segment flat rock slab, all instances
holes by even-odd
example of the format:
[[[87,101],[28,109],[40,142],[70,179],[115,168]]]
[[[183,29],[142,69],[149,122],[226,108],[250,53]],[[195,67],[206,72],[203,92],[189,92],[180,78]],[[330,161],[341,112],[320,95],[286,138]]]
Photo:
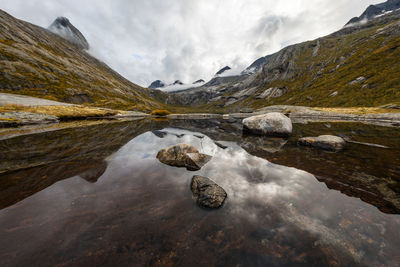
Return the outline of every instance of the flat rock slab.
[[[4,93],[0,93],[0,106],[3,105],[12,104],[16,104],[24,106],[72,106],[73,104],[66,103],[50,100],[22,95]]]
[[[181,167],[185,167],[191,171],[196,171],[201,169],[207,162],[211,160],[212,157],[208,155],[200,153],[195,147],[190,145],[184,144],[179,144],[160,150],[157,155],[157,159],[161,162],[165,164],[170,166]]]
[[[224,189],[211,180],[209,178],[195,175],[192,179],[191,184],[191,189],[193,196],[197,203],[199,205],[206,208],[217,208],[221,207],[225,200],[227,196],[227,194]]]
[[[55,123],[59,121],[57,117],[55,116],[35,113],[23,112],[5,112],[1,113],[0,111],[0,128],[2,127],[6,128],[7,127],[14,127],[22,125],[45,124],[51,123]]]
[[[344,139],[340,137],[336,136],[328,135],[321,135],[323,136],[313,137],[307,137],[301,138],[297,141],[299,145],[315,147],[321,149],[333,151],[339,151],[343,149],[344,148],[346,143]]]
[[[274,136],[279,136],[284,137],[292,135],[292,122],[288,117],[281,113],[275,112],[265,114],[256,116],[250,117],[243,120],[243,127],[244,131],[252,134]]]

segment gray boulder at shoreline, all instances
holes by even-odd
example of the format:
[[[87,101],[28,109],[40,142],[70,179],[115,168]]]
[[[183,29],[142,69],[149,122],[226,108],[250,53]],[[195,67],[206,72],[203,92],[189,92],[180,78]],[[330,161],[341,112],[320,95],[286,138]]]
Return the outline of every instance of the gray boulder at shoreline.
[[[320,135],[322,136],[314,137],[307,137],[301,138],[297,141],[299,145],[316,147],[316,148],[333,151],[338,151],[342,150],[345,146],[346,143],[344,139],[340,137],[336,136],[328,135]]]
[[[288,117],[281,113],[275,112],[265,114],[256,116],[249,117],[243,120],[243,130],[248,133],[260,135],[278,136],[282,136],[284,137],[292,135],[292,122]]]
[[[208,178],[196,175],[192,177],[191,188],[193,196],[197,203],[199,205],[206,208],[217,208],[221,207],[227,196],[227,194],[224,189]]]

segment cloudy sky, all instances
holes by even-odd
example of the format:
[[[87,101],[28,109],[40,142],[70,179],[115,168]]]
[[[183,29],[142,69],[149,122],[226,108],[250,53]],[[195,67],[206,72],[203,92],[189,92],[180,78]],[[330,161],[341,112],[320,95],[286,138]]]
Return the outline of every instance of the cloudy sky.
[[[360,15],[369,4],[383,2],[384,0],[286,0],[280,1],[270,0],[61,0],[0,0],[0,8],[16,17],[44,27],[48,26],[58,16],[65,16],[84,34],[91,46],[91,53],[105,62],[133,82],[146,87],[152,80],[160,79],[168,83],[178,79],[186,83],[201,79],[209,80],[219,69],[227,65],[236,70],[242,70],[258,58],[275,52],[290,44],[313,39],[326,35],[341,28],[350,18]]]

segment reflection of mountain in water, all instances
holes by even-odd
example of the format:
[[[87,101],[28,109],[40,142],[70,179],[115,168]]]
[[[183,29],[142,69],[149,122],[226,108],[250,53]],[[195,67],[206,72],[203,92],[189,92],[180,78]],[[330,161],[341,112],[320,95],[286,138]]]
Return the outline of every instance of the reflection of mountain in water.
[[[91,183],[96,183],[101,176],[103,175],[107,168],[107,162],[103,161],[101,161],[93,165],[93,167],[79,174],[80,177],[87,181]]]
[[[40,265],[44,259],[52,265],[96,265],[99,261],[104,265],[129,265],[136,262],[140,265],[229,266],[289,266],[298,265],[315,266],[336,264],[342,266],[373,265],[395,266],[397,258],[396,247],[400,240],[396,235],[400,222],[396,216],[384,214],[361,200],[349,197],[318,182],[313,175],[301,170],[271,163],[262,157],[253,156],[244,150],[239,142],[223,142],[227,147],[223,149],[216,145],[214,140],[200,132],[168,127],[156,133],[149,131],[137,136],[121,147],[107,159],[107,170],[97,184],[90,184],[78,178],[64,180],[8,209],[0,211],[0,229],[11,229],[2,233],[0,244],[4,249],[0,265]],[[160,163],[155,156],[160,149],[178,143],[187,143],[214,157],[196,174],[208,177],[225,189],[229,196],[221,209],[212,211],[199,208],[193,199],[190,189],[190,181],[193,174],[182,168],[173,167]],[[275,155],[290,148],[290,141],[279,151],[271,154],[266,150],[259,150],[264,156]],[[263,143],[264,138],[259,139],[248,138],[247,143]],[[135,131],[133,127],[119,128],[124,133]],[[218,130],[234,127],[220,122]],[[233,138],[235,134],[225,131],[223,135]],[[89,171],[87,177],[92,178],[98,175]],[[101,161],[92,165],[102,169]],[[183,121],[170,123],[183,124]]]
[[[398,156],[400,149],[400,132],[395,128],[388,128],[368,125],[347,123],[331,123],[330,129],[321,124],[294,124],[294,136],[289,139],[271,138],[256,136],[243,136],[240,122],[230,123],[218,120],[178,120],[159,122],[152,122],[148,120],[133,122],[115,123],[62,130],[19,137],[0,141],[1,151],[0,171],[9,171],[0,175],[0,207],[6,207],[49,186],[58,181],[77,175],[90,182],[96,182],[107,169],[105,159],[139,134],[150,131],[159,138],[164,138],[169,135],[179,137],[179,143],[183,142],[184,134],[158,130],[168,126],[202,133],[225,146],[232,142],[236,143],[249,153],[275,163],[307,171],[315,175],[318,180],[325,183],[329,188],[338,190],[347,195],[359,198],[387,213],[400,213],[400,182],[395,178],[400,176],[400,160]],[[301,136],[315,136],[320,134],[344,134],[356,140],[386,145],[392,148],[386,150],[353,144],[349,144],[347,149],[339,153],[329,153],[317,150],[298,147],[295,141]]]
[[[48,187],[58,181],[78,175],[89,182],[93,183],[97,181],[107,168],[106,158],[119,149],[136,136],[148,131],[155,127],[150,120],[137,121],[120,123],[109,123],[86,127],[81,127],[47,132],[25,136],[21,136],[0,141],[1,153],[0,172],[8,171],[0,175],[0,209],[6,207]]]
[[[241,123],[228,123],[227,121],[209,120],[198,121],[194,120],[187,120],[183,121],[172,121],[171,126],[203,133],[217,141],[229,141],[236,142],[250,154],[263,158],[275,163],[296,168],[307,171],[315,175],[318,180],[325,183],[329,188],[340,191],[349,196],[356,197],[379,208],[382,212],[400,214],[400,182],[398,178],[400,174],[400,130],[397,128],[383,127],[358,123],[331,123],[331,128],[326,127],[324,123],[294,124],[294,134],[289,140],[285,139],[242,135]],[[306,136],[317,136],[323,134],[332,134],[345,135],[356,140],[389,146],[391,149],[383,149],[353,144],[348,144],[346,150],[339,153],[331,153],[314,149],[301,148],[297,146],[298,138]]]

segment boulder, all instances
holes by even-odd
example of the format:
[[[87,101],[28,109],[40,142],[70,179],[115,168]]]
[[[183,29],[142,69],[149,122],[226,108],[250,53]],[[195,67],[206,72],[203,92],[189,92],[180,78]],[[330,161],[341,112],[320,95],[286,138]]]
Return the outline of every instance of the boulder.
[[[156,136],[160,138],[163,138],[168,135],[168,133],[163,131],[158,130],[155,130],[151,132]]]
[[[362,83],[367,80],[366,79],[366,78],[362,76],[359,77],[349,83],[351,85],[360,84],[358,83]]]
[[[330,97],[337,96],[338,95],[338,91],[336,91],[334,92],[329,95]]]
[[[199,170],[207,163],[211,160],[212,156],[200,153],[187,153],[186,156],[186,163],[185,167],[189,170],[191,171],[195,171]]]
[[[191,189],[193,196],[197,203],[199,205],[206,208],[217,208],[221,207],[225,200],[227,196],[227,194],[224,189],[211,180],[209,178],[195,175],[192,179],[191,184]]]
[[[282,136],[284,137],[292,135],[292,122],[288,117],[281,113],[273,112],[274,113],[269,113],[261,115],[255,116],[250,117],[243,120],[243,130],[249,133],[261,135],[278,136]]]
[[[342,138],[337,136],[327,135],[321,135],[323,136],[313,137],[307,137],[301,138],[297,141],[299,145],[316,147],[316,148],[333,151],[338,151],[342,150],[345,146],[346,141]]]
[[[212,157],[208,155],[199,153],[199,151],[194,147],[190,145],[184,144],[179,144],[160,150],[157,155],[157,159],[161,162],[165,164],[170,166],[181,167],[185,167],[189,170],[193,171],[200,170]]]

